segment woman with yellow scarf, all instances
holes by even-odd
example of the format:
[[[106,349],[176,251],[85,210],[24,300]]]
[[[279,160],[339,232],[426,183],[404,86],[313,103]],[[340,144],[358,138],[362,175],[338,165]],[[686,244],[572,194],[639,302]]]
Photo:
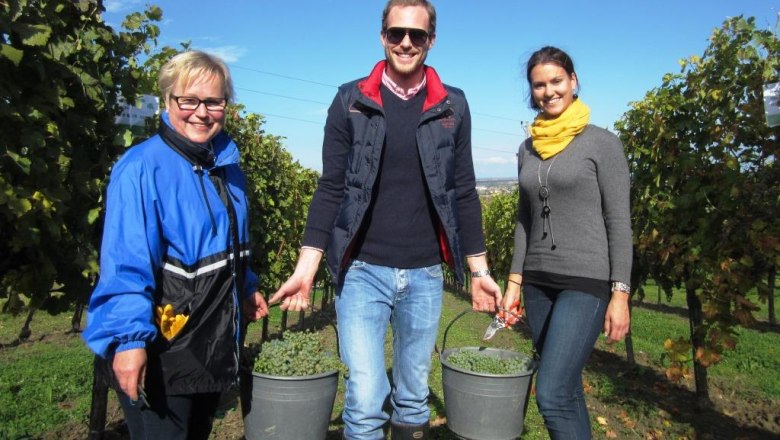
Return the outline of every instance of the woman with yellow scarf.
[[[579,83],[572,59],[563,51],[554,47],[544,47],[532,54],[527,64],[527,78],[530,89],[530,106],[540,112],[531,126],[531,137],[520,146],[518,157],[520,197],[513,258],[503,305],[507,309],[520,297],[522,285],[523,301],[539,364],[536,382],[536,400],[552,439],[591,439],[591,423],[585,402],[582,381],[582,370],[601,331],[611,343],[622,339],[628,331],[630,319],[628,308],[632,254],[629,196],[629,172],[622,144],[615,135],[604,129],[589,124],[590,110],[576,94]]]

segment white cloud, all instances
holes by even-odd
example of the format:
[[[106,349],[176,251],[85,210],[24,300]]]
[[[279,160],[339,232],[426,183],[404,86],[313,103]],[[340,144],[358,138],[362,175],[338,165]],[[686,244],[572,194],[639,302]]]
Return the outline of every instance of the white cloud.
[[[474,162],[481,164],[492,164],[496,165],[513,164],[517,163],[516,157],[500,156],[491,156],[493,157],[481,158],[475,158]]]
[[[247,49],[245,48],[233,45],[227,45],[229,46],[224,46],[205,48],[198,48],[201,50],[210,54],[215,55],[219,57],[226,63],[232,63],[238,61],[241,57],[247,53]]]
[[[107,13],[115,13],[129,10],[135,6],[143,4],[143,0],[107,0],[103,3]]]

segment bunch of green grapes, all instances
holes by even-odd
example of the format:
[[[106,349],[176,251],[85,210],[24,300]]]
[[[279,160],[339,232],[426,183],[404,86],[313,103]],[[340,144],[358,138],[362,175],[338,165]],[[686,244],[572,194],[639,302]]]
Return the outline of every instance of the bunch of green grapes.
[[[469,371],[477,373],[486,374],[507,375],[516,374],[528,371],[530,364],[530,358],[524,357],[500,358],[488,352],[469,350],[462,350],[448,356],[446,360],[450,365]]]
[[[326,350],[319,335],[311,332],[285,332],[282,338],[264,343],[254,363],[254,371],[263,374],[278,376],[291,376],[295,377],[313,375],[342,369],[342,364],[336,355]]]

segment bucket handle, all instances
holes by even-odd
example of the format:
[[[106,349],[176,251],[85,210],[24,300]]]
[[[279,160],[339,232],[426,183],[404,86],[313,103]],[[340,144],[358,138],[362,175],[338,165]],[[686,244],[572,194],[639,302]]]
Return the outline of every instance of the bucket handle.
[[[438,352],[436,353],[440,354],[445,351],[448,333],[453,324],[467,313],[473,310],[469,309],[466,309],[459,314],[454,318],[452,319],[445,329],[445,330],[442,342],[442,347],[441,352],[436,351]]]
[[[437,354],[441,355],[446,348],[446,344],[448,333],[450,329],[456,321],[463,317],[463,316],[469,312],[474,311],[473,309],[466,309],[453,318],[447,326],[445,330],[442,342],[442,347],[440,352],[437,348],[436,350]],[[534,357],[535,359],[537,356],[536,349],[533,347]],[[520,321],[523,322],[525,321]]]

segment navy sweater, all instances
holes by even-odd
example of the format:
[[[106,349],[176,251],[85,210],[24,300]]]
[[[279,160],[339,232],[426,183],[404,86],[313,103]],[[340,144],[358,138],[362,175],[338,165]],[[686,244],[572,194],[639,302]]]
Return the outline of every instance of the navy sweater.
[[[435,212],[427,190],[420,162],[416,137],[417,124],[420,119],[425,93],[425,89],[409,100],[403,100],[382,85],[381,94],[385,108],[386,134],[380,169],[374,191],[372,203],[357,240],[352,257],[369,263],[398,268],[415,268],[431,266],[441,262],[440,248],[437,240]]]

